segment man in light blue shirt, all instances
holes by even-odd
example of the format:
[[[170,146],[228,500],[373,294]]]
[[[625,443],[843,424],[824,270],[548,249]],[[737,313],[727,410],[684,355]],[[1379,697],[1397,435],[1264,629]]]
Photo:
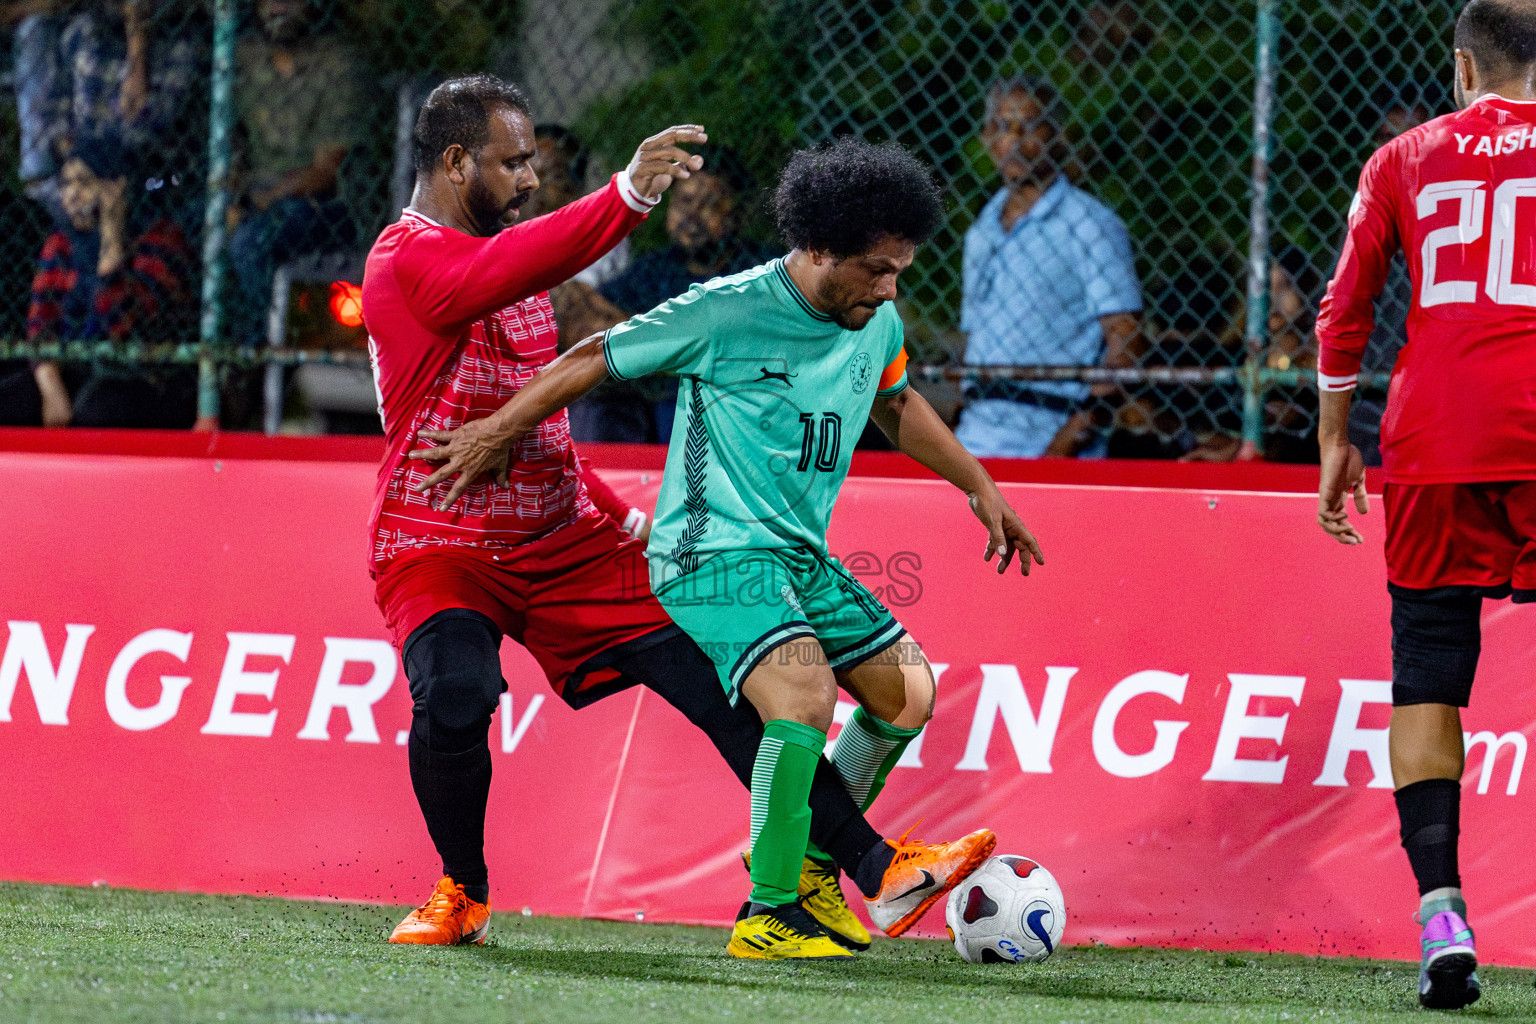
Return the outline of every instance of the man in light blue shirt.
[[[1128,233],[1113,210],[1068,182],[1062,170],[1069,157],[1054,109],[1058,98],[1049,83],[1029,77],[1000,80],[989,89],[982,138],[1005,185],[986,205],[964,238],[961,329],[967,333],[966,365],[1131,366],[1144,346],[1140,334],[1141,292]],[[1076,456],[1097,439],[1087,404],[1090,397],[1116,394],[1115,386],[1092,388],[1077,382],[997,382],[967,387],[969,401],[955,435],[976,456]]]

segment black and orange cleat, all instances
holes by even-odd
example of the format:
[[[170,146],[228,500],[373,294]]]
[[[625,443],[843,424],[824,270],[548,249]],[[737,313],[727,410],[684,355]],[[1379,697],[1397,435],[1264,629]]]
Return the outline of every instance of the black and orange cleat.
[[[390,943],[436,945],[483,944],[489,929],[490,913],[488,905],[474,900],[465,894],[464,887],[445,875],[437,884],[428,900],[405,917],[388,938]]]
[[[991,855],[996,843],[995,833],[984,828],[951,843],[931,844],[907,840],[910,830],[895,842],[886,841],[895,851],[893,859],[883,876],[879,894],[865,902],[872,921],[889,936],[899,936],[909,929],[956,885],[977,869]]]

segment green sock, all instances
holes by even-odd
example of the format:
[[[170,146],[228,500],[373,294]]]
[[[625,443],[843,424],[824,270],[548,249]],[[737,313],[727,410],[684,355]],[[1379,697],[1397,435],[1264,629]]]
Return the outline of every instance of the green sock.
[[[859,706],[842,730],[834,744],[830,760],[837,769],[855,802],[867,810],[884,785],[887,777],[912,739],[919,735],[922,730],[900,728],[882,721]]]
[[[826,734],[814,727],[788,720],[778,719],[767,722],[753,769],[751,800],[751,902],[775,906],[796,901],[802,860],[807,848],[811,814],[807,801],[817,761],[826,745]]]

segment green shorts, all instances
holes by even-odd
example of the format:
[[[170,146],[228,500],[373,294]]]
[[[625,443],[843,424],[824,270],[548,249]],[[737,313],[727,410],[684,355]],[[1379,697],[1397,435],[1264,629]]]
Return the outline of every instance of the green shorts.
[[[743,680],[772,652],[795,637],[816,637],[833,671],[846,670],[895,644],[906,631],[887,609],[835,558],[804,548],[719,552],[704,556],[695,571],[664,584],[655,595],[676,624],[689,634],[713,661],[722,684],[733,705],[738,701]]]

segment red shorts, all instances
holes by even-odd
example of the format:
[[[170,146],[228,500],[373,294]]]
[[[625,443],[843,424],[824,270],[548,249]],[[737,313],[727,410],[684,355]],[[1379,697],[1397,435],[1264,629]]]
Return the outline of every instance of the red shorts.
[[[1385,484],[1384,496],[1387,525],[1386,553],[1389,582],[1412,590],[1451,586],[1470,586],[1485,590],[1490,597],[1514,595],[1516,601],[1536,601],[1536,481],[1427,484]]]
[[[402,649],[409,635],[432,615],[448,609],[469,609],[486,615],[507,636],[526,647],[543,668],[557,694],[578,707],[612,690],[615,673],[607,667],[616,655],[649,646],[680,632],[651,593],[643,548],[606,515],[586,516],[531,543],[497,551],[455,545],[427,548],[394,558],[376,578],[376,599],[397,648]]]

